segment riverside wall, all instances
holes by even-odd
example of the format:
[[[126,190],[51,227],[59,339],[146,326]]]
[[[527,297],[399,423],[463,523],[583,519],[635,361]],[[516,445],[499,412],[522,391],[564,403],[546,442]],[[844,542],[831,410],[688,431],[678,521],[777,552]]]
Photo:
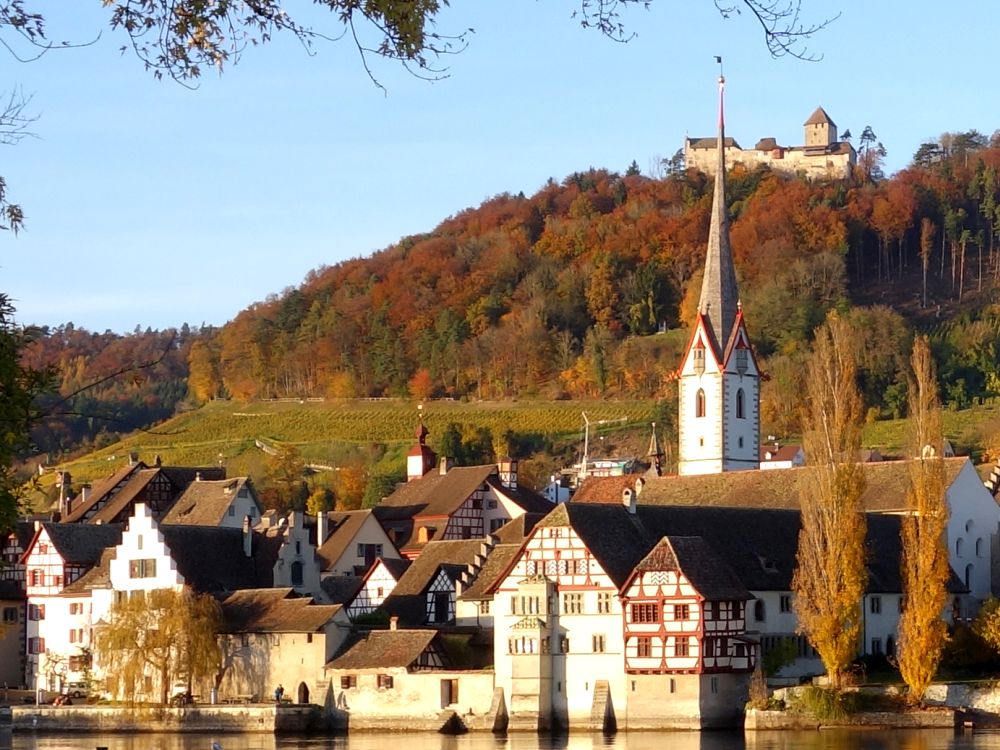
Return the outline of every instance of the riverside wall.
[[[320,722],[320,710],[317,706],[301,705],[281,706],[267,705],[232,706],[214,705],[200,705],[181,708],[132,708],[98,705],[67,706],[13,706],[9,714],[13,731],[67,732],[136,732],[295,733],[309,731]]]

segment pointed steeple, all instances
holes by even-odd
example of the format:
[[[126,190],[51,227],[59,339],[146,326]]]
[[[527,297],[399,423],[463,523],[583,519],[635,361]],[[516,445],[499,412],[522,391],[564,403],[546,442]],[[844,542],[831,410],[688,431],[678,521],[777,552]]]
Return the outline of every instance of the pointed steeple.
[[[647,457],[650,461],[650,471],[657,476],[661,476],[662,474],[665,456],[659,442],[656,430],[656,422],[651,423],[652,430],[649,448]]]
[[[725,194],[725,182],[724,77],[719,75],[719,117],[717,150],[718,158],[710,228],[699,310],[708,319],[718,352],[727,344],[736,317],[739,298],[730,246],[728,215]]]

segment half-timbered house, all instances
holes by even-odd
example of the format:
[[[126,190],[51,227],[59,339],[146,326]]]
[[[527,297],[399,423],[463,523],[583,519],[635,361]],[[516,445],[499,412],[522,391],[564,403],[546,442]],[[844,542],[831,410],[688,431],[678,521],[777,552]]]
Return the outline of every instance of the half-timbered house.
[[[379,558],[386,560],[401,558],[395,545],[371,509],[353,511],[320,513],[317,517],[316,528],[318,555],[321,565],[321,574],[324,579],[330,576],[363,576]]]
[[[346,610],[349,617],[353,620],[362,615],[370,614],[378,608],[382,606],[386,599],[393,591],[399,580],[410,566],[411,561],[404,559],[388,559],[378,558],[363,577],[359,588],[353,598],[348,602]]]
[[[553,505],[540,495],[520,485],[517,478],[517,462],[511,458],[488,466],[452,467],[444,457],[436,470],[402,484],[373,509],[404,557],[415,558],[430,541],[480,539],[496,531],[511,520],[528,512],[545,514]]]
[[[132,514],[136,503],[142,503],[148,507],[156,518],[161,518],[189,485],[196,480],[225,480],[225,469],[220,467],[204,467],[198,468],[162,466],[158,463],[151,467],[140,461],[129,458],[129,463],[111,475],[97,482],[92,487],[84,484],[77,496],[68,500],[62,520],[68,523],[84,523],[99,524],[124,523]]]
[[[25,682],[31,688],[58,690],[67,676],[69,657],[77,656],[89,637],[89,609],[83,611],[79,598],[63,596],[64,589],[97,565],[103,552],[119,543],[122,533],[121,526],[53,523],[38,523],[21,559],[25,570],[27,604]]]

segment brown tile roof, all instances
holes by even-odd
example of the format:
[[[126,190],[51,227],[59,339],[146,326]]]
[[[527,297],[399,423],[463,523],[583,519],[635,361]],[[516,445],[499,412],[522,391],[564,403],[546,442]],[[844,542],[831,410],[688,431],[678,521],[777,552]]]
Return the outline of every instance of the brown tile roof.
[[[685,476],[674,475],[648,478],[638,499],[639,505],[709,505],[719,507],[768,508],[798,509],[799,505],[799,481],[809,467],[731,472],[707,475]],[[861,464],[867,483],[862,502],[868,512],[885,512],[902,510],[906,507],[907,461],[886,461]],[[589,478],[571,499],[570,504],[607,503],[621,503],[623,486],[628,484],[627,477]],[[946,481],[950,486],[967,461],[968,457],[944,458]]]
[[[118,545],[121,540],[122,527],[118,524],[98,525],[87,525],[68,523],[45,523],[43,526],[56,550],[66,563],[84,566],[92,566],[97,564],[104,550]]]
[[[464,600],[476,600],[492,598],[491,590],[508,569],[522,549],[523,544],[519,542],[515,544],[498,544],[490,552],[471,586],[459,597]]]
[[[549,512],[553,509],[552,503],[548,503],[549,507],[545,513],[527,512],[510,521],[495,532],[492,536],[496,537],[499,544],[520,544],[528,537],[536,524]]]
[[[64,588],[62,593],[68,595],[76,595],[87,594],[95,589],[106,589],[111,587],[110,572],[110,562],[115,556],[116,547],[109,547],[102,552],[99,562],[75,581]]]
[[[418,479],[401,484],[395,491],[380,502],[378,507],[410,509],[412,517],[421,516],[450,516],[492,475],[497,475],[499,470],[495,464],[452,468],[443,475],[436,471],[432,471]]]
[[[691,148],[713,149],[717,147],[718,139],[714,136],[712,137],[688,138],[688,143]],[[724,148],[741,148],[734,138],[725,136],[724,143]]]
[[[237,477],[229,479],[192,481],[161,519],[161,523],[218,526],[224,519],[229,507],[240,491],[245,489],[256,504],[258,518],[263,510],[258,499],[251,480],[247,477]]]
[[[795,566],[800,525],[799,512],[794,510],[700,506],[638,505],[634,515],[621,504],[569,504],[560,506],[537,526],[541,527],[570,525],[618,587],[623,586],[634,568],[664,536],[682,536],[701,537],[737,575],[744,586],[751,591],[789,591]],[[869,561],[869,592],[897,592],[901,590],[900,569],[900,516],[869,513],[867,517]]]
[[[346,551],[365,522],[372,513],[371,509],[341,512],[331,512],[327,514],[328,530],[328,535],[325,540],[318,542],[317,554],[323,566],[322,570],[328,570]]]
[[[253,532],[252,554],[249,558],[244,555],[243,532],[240,528],[164,524],[159,527],[179,573],[188,585],[201,592],[221,592],[270,587],[273,583],[273,569],[282,540],[281,536]]]
[[[339,576],[333,575],[321,579],[321,587],[328,600],[333,604],[345,604],[353,600],[362,588],[365,578],[358,576]]]
[[[792,461],[801,449],[801,445],[795,444],[780,444],[776,449],[773,443],[768,443],[761,446],[759,460],[764,461],[781,462]]]
[[[225,469],[218,467],[148,467],[140,462],[122,468],[104,480],[99,480],[94,486],[86,503],[80,503],[64,520],[69,523],[80,522],[93,508],[104,505],[94,515],[87,519],[87,523],[109,523],[116,522],[122,514],[130,515],[129,504],[139,498],[153,479],[162,474],[172,485],[177,493],[181,492],[200,474],[204,480],[225,479]]]
[[[709,545],[700,537],[666,536],[661,539],[635,567],[636,572],[659,571],[671,571],[683,574],[706,600],[746,600],[752,597],[735,573]]]
[[[376,630],[362,635],[346,647],[343,652],[327,664],[327,668],[345,670],[353,669],[396,668],[408,668],[416,662],[420,656],[435,640],[437,630]]]
[[[491,477],[486,481],[496,493],[510,500],[527,512],[546,514],[553,508],[553,503],[529,488],[519,485],[515,490],[503,485],[498,477]]]
[[[429,542],[398,581],[391,594],[386,598],[382,608],[391,615],[397,615],[403,625],[417,625],[423,623],[426,618],[426,608],[425,591],[441,566],[454,566],[451,570],[464,569],[473,562],[484,544],[484,539],[441,541]]]
[[[805,122],[804,125],[824,124],[835,125],[834,121],[830,117],[823,108],[821,105],[813,113]]]
[[[220,632],[227,633],[312,633],[320,631],[340,609],[340,605],[326,605],[316,604],[311,597],[297,597],[292,588],[235,590],[221,602],[223,625]]]

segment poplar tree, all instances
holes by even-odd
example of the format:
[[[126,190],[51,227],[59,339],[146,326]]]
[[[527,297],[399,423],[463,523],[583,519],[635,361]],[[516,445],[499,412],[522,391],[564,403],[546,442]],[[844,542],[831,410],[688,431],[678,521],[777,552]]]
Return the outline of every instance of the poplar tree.
[[[191,684],[215,675],[221,663],[221,654],[217,637],[221,622],[221,609],[215,599],[206,594],[198,594],[185,590],[161,589],[138,593],[116,602],[111,608],[108,621],[96,634],[96,653],[109,692],[133,704],[146,696],[146,678],[158,683],[160,703],[165,705],[170,697],[168,691],[174,682],[183,679],[190,691]]]
[[[860,445],[861,401],[856,382],[857,369],[850,325],[833,311],[823,326],[817,329],[813,352],[807,367],[804,445],[808,465],[800,481],[801,523],[796,568],[792,583],[798,628],[819,654],[834,688],[842,687],[846,671],[856,655],[861,627],[861,605],[867,582],[866,551],[866,523],[861,500],[866,480],[856,457]]]
[[[911,703],[920,703],[937,669],[947,637],[946,625],[942,617],[947,597],[946,585],[949,574],[948,552],[945,537],[948,514],[943,456],[943,436],[935,370],[927,337],[920,336],[915,340],[911,360],[912,372],[909,385],[910,438],[913,459],[908,466],[907,514],[901,522],[902,552],[903,610],[900,617],[897,665],[909,691],[908,698]]]

